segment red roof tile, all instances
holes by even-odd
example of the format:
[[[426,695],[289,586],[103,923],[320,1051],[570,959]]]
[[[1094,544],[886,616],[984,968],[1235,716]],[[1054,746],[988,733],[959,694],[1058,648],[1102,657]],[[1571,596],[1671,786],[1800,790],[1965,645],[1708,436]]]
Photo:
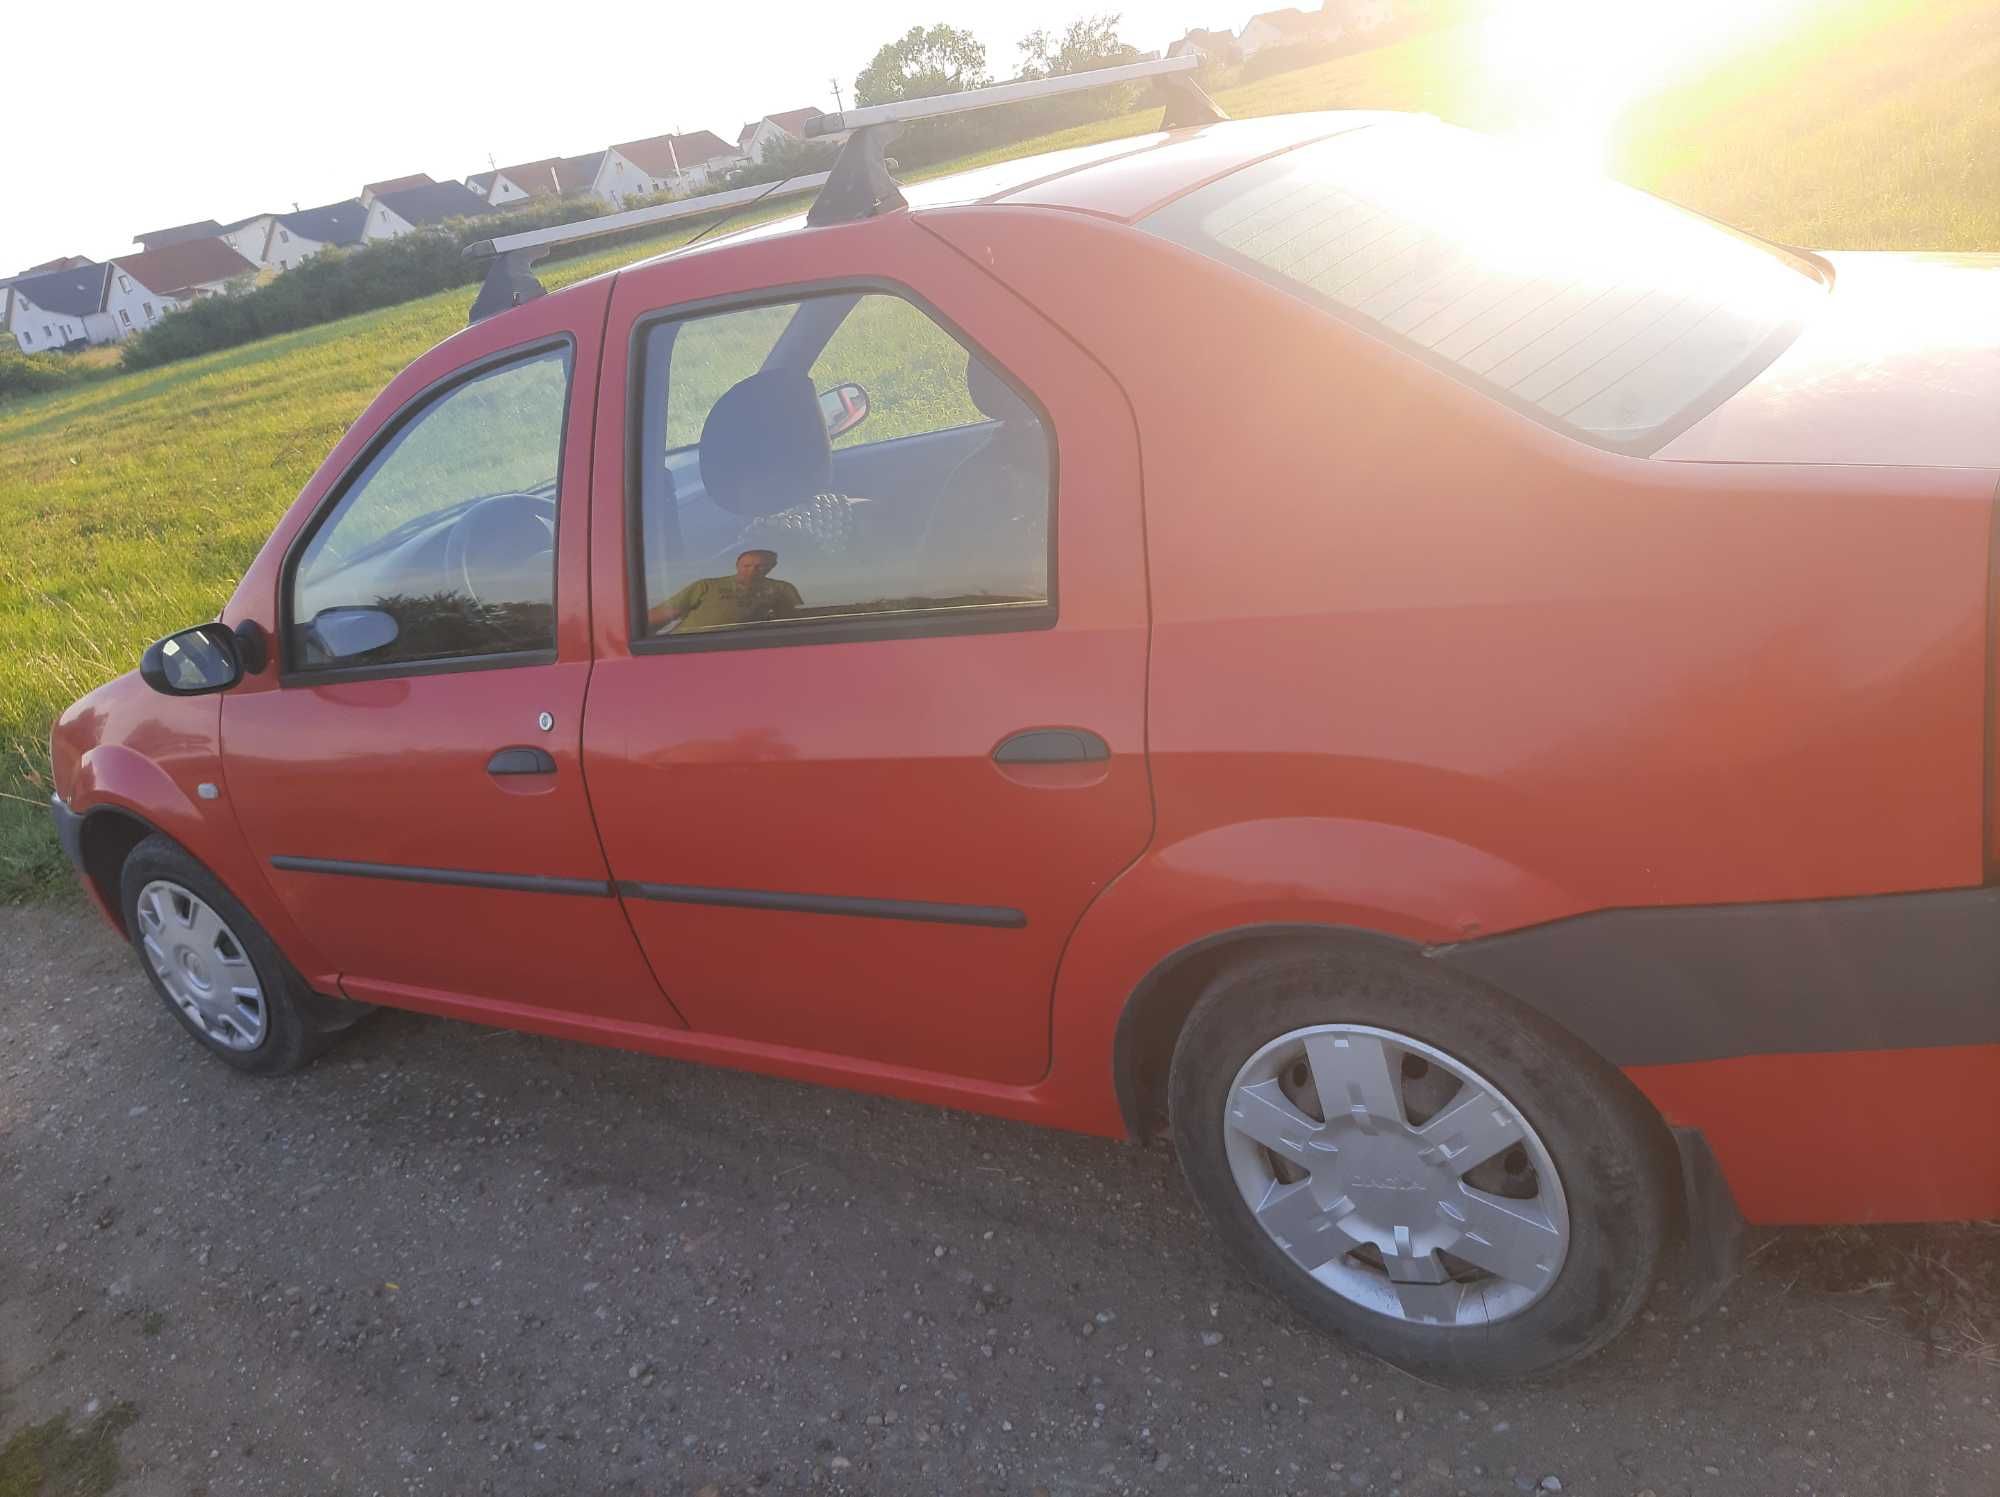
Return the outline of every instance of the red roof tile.
[[[115,267],[147,289],[163,296],[182,296],[199,286],[255,273],[255,266],[222,240],[213,238],[184,241],[112,260]]]
[[[670,179],[677,170],[684,171],[717,159],[739,157],[741,152],[710,132],[704,130],[678,135],[669,134],[615,145],[614,149],[654,179]]]

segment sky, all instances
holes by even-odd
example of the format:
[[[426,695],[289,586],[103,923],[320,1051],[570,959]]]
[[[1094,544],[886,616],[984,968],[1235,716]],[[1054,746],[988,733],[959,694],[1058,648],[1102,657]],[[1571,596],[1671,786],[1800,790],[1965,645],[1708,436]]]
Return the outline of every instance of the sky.
[[[1125,40],[1156,50],[1194,25],[1234,29],[1272,0],[1133,0],[1120,6],[1083,0],[772,0],[738,4],[691,0],[642,5],[471,0],[335,0],[331,5],[210,0],[194,15],[161,26],[159,6],[95,0],[78,8],[43,3],[12,12],[0,38],[0,275],[67,253],[101,259],[131,250],[134,233],[205,218],[230,220],[355,196],[365,182],[423,171],[442,181],[518,160],[579,153],[670,130],[709,129],[732,141],[744,121],[790,108],[834,106],[831,77],[846,91],[880,45],[916,25],[943,21],[972,30],[985,44],[995,77],[1011,75],[1022,35],[1116,8]]]

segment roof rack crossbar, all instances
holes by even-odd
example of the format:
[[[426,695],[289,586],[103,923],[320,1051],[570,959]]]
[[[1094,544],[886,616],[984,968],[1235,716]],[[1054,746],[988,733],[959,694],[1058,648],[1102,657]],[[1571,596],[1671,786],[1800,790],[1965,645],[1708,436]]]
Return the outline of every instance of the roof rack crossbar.
[[[715,193],[468,243],[461,252],[465,259],[490,261],[484,283],[471,308],[468,322],[474,323],[545,294],[531,267],[555,247],[649,226],[702,217],[759,201],[824,188],[833,173],[821,172]]]
[[[809,139],[884,124],[898,124],[1125,83],[1196,71],[1205,61],[1197,52],[1183,55],[1028,81],[1001,84],[970,90],[819,115],[805,121],[803,134]]]
[[[461,251],[466,259],[483,259],[527,248],[548,248],[656,224],[674,222],[749,204],[761,198],[778,198],[824,187],[831,173],[819,172],[783,180],[777,184],[761,183],[749,187],[702,195],[579,221],[472,242]]]
[[[816,116],[804,122],[803,134],[810,139],[848,131],[850,136],[831,170],[722,192],[469,243],[462,252],[467,259],[490,259],[486,280],[471,307],[472,323],[545,294],[531,268],[554,247],[653,225],[700,217],[770,198],[818,190],[806,219],[813,226],[862,220],[907,206],[884,150],[905,123],[1150,79],[1164,95],[1163,129],[1199,125],[1228,118],[1191,77],[1205,62],[1200,52],[1177,56]]]

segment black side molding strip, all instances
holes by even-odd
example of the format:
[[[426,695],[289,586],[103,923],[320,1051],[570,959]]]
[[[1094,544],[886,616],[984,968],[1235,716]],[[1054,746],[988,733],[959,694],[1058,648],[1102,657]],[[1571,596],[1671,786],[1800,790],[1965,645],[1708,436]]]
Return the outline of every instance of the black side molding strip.
[[[1603,911],[1426,951],[1432,960],[1484,980],[1549,1015],[1619,1067],[1688,1063],[1748,1055],[1888,1050],[2000,1044],[2000,886],[1812,901]]]
[[[850,896],[815,895],[667,884],[620,882],[616,888],[623,897],[663,902],[808,913],[1012,929],[1025,928],[1028,919],[1022,911],[1011,908],[882,899]]]
[[[457,870],[289,856],[273,856],[271,866],[283,870],[409,882],[551,894],[608,897],[613,893],[609,882],[542,875],[503,874],[473,870]]]

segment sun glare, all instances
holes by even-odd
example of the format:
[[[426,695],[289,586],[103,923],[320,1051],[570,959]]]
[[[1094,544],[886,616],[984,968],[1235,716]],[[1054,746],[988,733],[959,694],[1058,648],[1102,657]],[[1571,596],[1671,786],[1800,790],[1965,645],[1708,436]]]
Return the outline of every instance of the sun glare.
[[[1480,32],[1481,60],[1489,85],[1518,101],[1520,124],[1510,133],[1539,151],[1577,167],[1603,169],[1618,116],[1632,103],[1700,65],[1753,45],[1784,29],[1809,8],[1810,0],[1682,0],[1667,6],[1648,0],[1500,0]]]

